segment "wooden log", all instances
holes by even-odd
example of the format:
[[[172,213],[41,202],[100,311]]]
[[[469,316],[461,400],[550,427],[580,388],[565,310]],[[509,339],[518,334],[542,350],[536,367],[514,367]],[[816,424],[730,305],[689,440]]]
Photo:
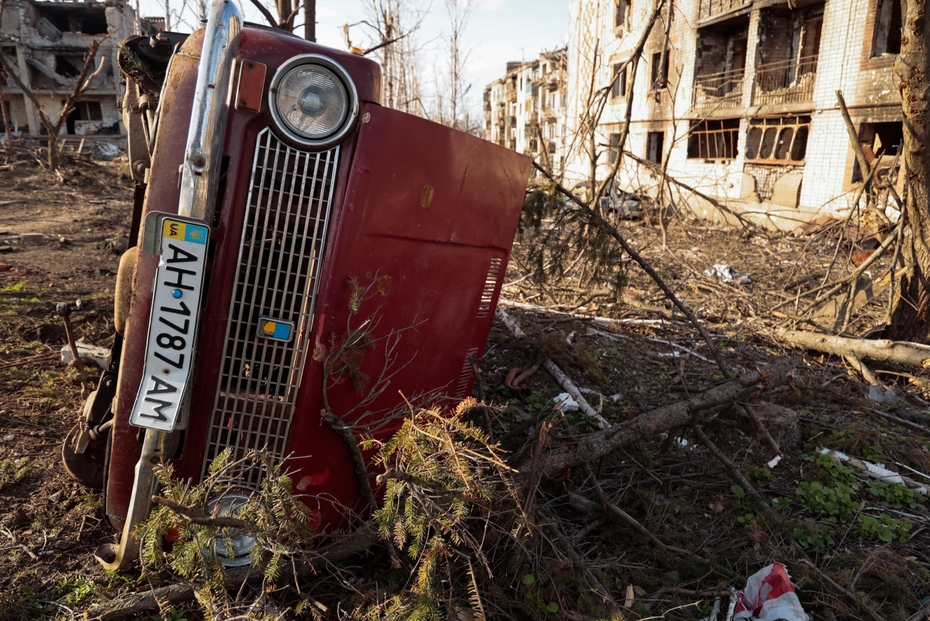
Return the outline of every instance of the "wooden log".
[[[893,341],[886,339],[878,339],[874,340],[843,337],[813,332],[782,329],[776,329],[774,333],[780,340],[795,346],[841,356],[850,356],[906,365],[922,369],[930,369],[930,346],[904,341]]]

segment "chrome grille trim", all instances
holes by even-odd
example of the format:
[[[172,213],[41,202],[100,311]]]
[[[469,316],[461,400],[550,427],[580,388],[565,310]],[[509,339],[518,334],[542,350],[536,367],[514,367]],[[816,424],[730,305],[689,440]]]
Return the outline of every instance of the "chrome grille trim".
[[[258,134],[238,256],[236,278],[225,331],[224,348],[202,468],[204,477],[215,456],[226,447],[232,448],[234,460],[245,456],[250,449],[262,449],[279,460],[284,458],[301,375],[308,352],[308,343],[336,177],[339,147],[316,153],[297,150],[281,142],[267,127]],[[262,315],[293,323],[294,330],[288,342],[262,338],[257,335],[258,320]],[[239,482],[257,489],[261,471],[254,467],[245,471]]]

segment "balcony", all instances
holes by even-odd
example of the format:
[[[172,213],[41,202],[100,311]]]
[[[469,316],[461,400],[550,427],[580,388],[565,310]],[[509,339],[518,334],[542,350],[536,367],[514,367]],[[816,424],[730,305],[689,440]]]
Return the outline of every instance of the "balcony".
[[[726,14],[751,5],[752,0],[699,0],[699,8],[698,19],[701,20]]]
[[[812,55],[758,66],[753,92],[753,105],[771,105],[805,103],[810,102],[812,98],[817,65],[818,55]]]
[[[696,110],[710,110],[726,108],[736,108],[741,107],[744,70],[740,69],[696,76],[694,80],[694,86],[693,105]]]

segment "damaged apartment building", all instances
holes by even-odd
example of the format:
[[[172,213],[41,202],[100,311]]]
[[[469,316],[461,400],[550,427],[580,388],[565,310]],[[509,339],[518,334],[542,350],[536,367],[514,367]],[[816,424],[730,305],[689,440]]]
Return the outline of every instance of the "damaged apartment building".
[[[591,152],[600,153],[595,170],[602,179],[616,160],[628,103],[632,108],[626,149],[634,156],[623,163],[619,190],[654,194],[663,167],[670,176],[707,195],[776,226],[787,228],[821,214],[847,211],[862,177],[836,97],[841,90],[868,161],[879,159],[877,175],[881,182],[901,185],[904,176],[891,170],[902,143],[902,113],[892,65],[901,47],[901,4],[899,0],[685,0],[674,2],[670,24],[667,9],[663,11],[645,45],[634,76],[632,53],[655,7],[655,0],[570,0],[568,119],[580,147],[569,154],[568,183],[585,183],[591,175]],[[599,90],[607,95],[603,113],[591,123],[591,103]],[[690,200],[691,207],[707,217],[715,214],[708,201]],[[597,128],[593,135],[584,136],[584,126]]]
[[[62,2],[27,0],[4,0],[0,17],[0,52],[48,114],[53,123],[65,97],[73,91],[93,39],[103,39],[94,64],[104,63],[102,73],[95,79],[63,126],[61,137],[92,137],[102,139],[119,136],[124,132],[117,104],[120,92],[117,52],[120,42],[135,31],[135,13],[127,3],[111,0],[104,2]],[[37,138],[45,133],[34,104],[10,77],[0,84],[0,98],[4,114],[0,116],[0,130],[27,138]]]
[[[505,76],[487,86],[484,91],[485,139],[532,157],[551,170],[561,171],[564,165],[565,109],[566,77],[565,48],[550,52],[544,52],[537,59],[527,62],[507,62]]]

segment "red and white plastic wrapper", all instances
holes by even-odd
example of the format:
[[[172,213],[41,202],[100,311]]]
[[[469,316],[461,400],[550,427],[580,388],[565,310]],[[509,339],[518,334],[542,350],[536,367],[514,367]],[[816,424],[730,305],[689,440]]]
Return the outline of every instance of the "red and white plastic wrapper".
[[[736,593],[738,601],[733,617],[734,621],[744,620],[771,621],[781,620],[788,621],[809,621],[810,617],[805,613],[784,565],[776,562],[764,568],[749,578],[745,589]]]

